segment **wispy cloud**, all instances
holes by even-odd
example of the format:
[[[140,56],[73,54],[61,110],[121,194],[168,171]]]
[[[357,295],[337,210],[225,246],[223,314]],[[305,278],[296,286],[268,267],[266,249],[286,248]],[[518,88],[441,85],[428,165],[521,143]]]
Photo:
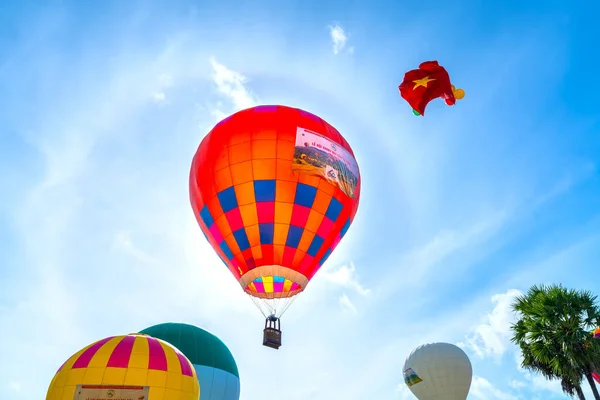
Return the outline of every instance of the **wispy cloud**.
[[[195,128],[188,125],[169,129],[169,135],[152,136],[158,128],[147,125],[141,127],[138,117],[151,110],[152,93],[164,100],[167,90],[177,82],[177,75],[157,73],[165,60],[160,54],[159,61],[149,59],[139,60],[139,64],[120,65],[116,73],[103,76],[103,71],[89,72],[94,78],[73,77],[82,88],[93,89],[98,76],[104,77],[103,91],[82,101],[66,96],[45,105],[49,118],[40,118],[38,130],[27,139],[39,152],[44,168],[41,180],[29,187],[19,210],[14,215],[20,248],[20,263],[29,265],[12,299],[11,305],[0,311],[0,325],[21,327],[5,337],[0,347],[0,360],[38,359],[36,372],[27,372],[27,363],[0,364],[0,376],[10,381],[13,392],[18,387],[36,387],[35,398],[40,398],[52,375],[64,359],[84,345],[105,335],[131,332],[150,324],[192,315],[196,318],[241,310],[253,316],[254,308],[200,233],[183,189],[189,163],[173,157],[168,169],[155,162],[171,153],[167,150],[158,158],[152,151],[158,137],[161,149],[167,149],[177,135],[192,138],[183,140],[183,144],[194,141]],[[95,293],[134,281],[120,295],[118,305],[113,295],[97,303]],[[239,94],[243,87],[234,83],[224,97],[236,104],[244,103]],[[211,297],[222,299],[210,307],[197,307]],[[106,321],[101,329],[90,329],[92,319]],[[47,331],[46,326],[69,326],[68,330]],[[35,340],[36,332],[45,331],[45,341]],[[143,145],[137,144],[140,130],[144,132]],[[219,82],[227,86],[227,79],[220,78]],[[172,69],[186,68],[181,64]]]
[[[112,246],[113,250],[122,252],[131,256],[135,258],[144,264],[155,264],[159,262],[156,258],[153,257],[145,251],[141,249],[133,242],[130,231],[122,231],[115,234]]]
[[[359,282],[354,263],[350,262],[350,264],[330,267],[327,267],[318,272],[320,278],[335,285],[341,286],[341,287],[353,289],[357,293],[362,296],[366,296],[370,294],[370,289],[366,288]]]
[[[210,61],[212,68],[212,78],[218,92],[230,103],[229,112],[224,112],[220,106],[214,108],[211,112],[217,121],[221,120],[231,113],[247,108],[251,107],[256,105],[258,101],[256,97],[250,90],[245,87],[247,80],[245,76],[238,72],[234,71],[219,63],[215,58],[211,57]]]
[[[21,386],[20,382],[16,381],[10,381],[8,384],[8,388],[12,391],[16,393],[21,393],[22,386]]]
[[[491,362],[514,351],[499,324],[508,317],[500,305],[508,289],[550,274],[554,280],[580,280],[585,274],[564,273],[564,265],[584,265],[597,258],[598,238],[572,247],[547,263],[517,262],[501,247],[508,242],[506,230],[532,228],[557,198],[574,191],[597,172],[592,161],[583,160],[581,170],[552,157],[552,150],[578,161],[591,135],[562,135],[558,145],[536,118],[570,133],[577,118],[570,114],[564,127],[535,106],[549,99],[529,96],[524,114],[504,89],[507,81],[530,80],[521,65],[535,65],[539,81],[514,88],[520,95],[531,89],[557,92],[534,58],[546,49],[533,40],[515,49],[514,37],[529,37],[528,31],[547,38],[545,30],[531,24],[526,32],[511,26],[507,49],[499,48],[495,32],[483,34],[487,42],[475,41],[445,63],[471,96],[457,108],[434,108],[427,119],[398,111],[399,98],[391,82],[398,79],[398,66],[416,54],[409,49],[396,56],[375,46],[390,46],[373,41],[372,54],[381,54],[386,60],[360,59],[360,74],[352,65],[335,59],[352,52],[353,36],[338,23],[328,27],[329,37],[306,35],[301,19],[270,21],[260,11],[247,17],[261,26],[247,31],[246,24],[231,24],[227,8],[206,11],[200,3],[191,17],[155,5],[138,10],[133,24],[120,7],[112,16],[116,30],[97,30],[92,18],[84,19],[67,7],[50,11],[52,22],[31,23],[31,12],[20,24],[24,36],[34,27],[35,35],[15,44],[12,58],[0,67],[7,99],[1,115],[6,130],[0,152],[22,151],[24,158],[4,168],[19,174],[19,190],[5,190],[13,207],[4,215],[12,232],[1,261],[11,277],[0,281],[0,326],[10,326],[0,342],[0,385],[19,399],[41,399],[55,370],[74,351],[103,336],[130,332],[155,323],[180,320],[211,329],[227,343],[237,360],[243,383],[242,400],[251,400],[254,394],[286,393],[288,400],[343,398],[349,400],[394,397],[404,358],[419,343],[461,340],[472,357],[476,375],[471,398],[510,399],[511,392],[526,400],[534,390],[542,400],[561,393],[559,384],[516,370],[514,360],[498,365]],[[348,235],[328,263],[284,317],[284,348],[273,353],[259,344],[263,318],[203,237],[192,213],[187,192],[190,162],[197,145],[216,120],[266,99],[311,110],[333,122],[353,145],[364,173],[360,211]],[[494,251],[518,272],[491,295],[479,281],[453,296],[449,310],[419,305],[449,303],[443,292],[451,289],[448,280],[464,274],[477,279],[472,268]],[[408,32],[394,30],[393,37],[409,44],[414,36],[431,44],[433,52],[445,50],[446,42],[428,31]],[[318,43],[330,45],[337,56],[314,64]],[[381,21],[385,16],[373,14],[363,21],[347,15],[367,32],[375,31],[368,21]],[[542,253],[554,255],[557,222]],[[573,215],[552,209],[553,220],[567,220]],[[388,321],[384,329],[374,329],[367,319]],[[270,371],[270,393],[263,392],[265,370]],[[336,257],[356,260],[356,265],[337,263]],[[405,386],[397,395],[413,398]],[[532,243],[533,237],[522,237],[523,247]],[[595,232],[597,219],[584,224]],[[380,345],[364,347],[365,338]],[[490,81],[489,70],[500,71]]]
[[[501,390],[496,387],[486,379],[479,376],[474,376],[473,379],[470,392],[470,396],[472,396],[477,399],[484,400],[517,400],[520,398],[515,395]]]
[[[559,380],[549,380],[538,374],[533,374],[521,367],[523,358],[520,352],[514,352],[517,370],[521,372],[525,382],[512,380],[510,384],[511,386],[526,387],[535,392],[539,393],[540,391],[549,392],[557,396],[565,396],[562,390],[561,385]]]
[[[527,385],[526,383],[520,380],[514,379],[510,381],[509,385],[514,389],[521,389],[526,387]]]
[[[340,305],[342,309],[346,311],[356,315],[357,314],[357,310],[353,303],[351,301],[346,294],[342,294],[339,299]]]
[[[523,294],[519,290],[511,289],[504,293],[493,295],[491,300],[495,305],[492,311],[481,319],[481,322],[475,326],[470,334],[466,338],[466,346],[472,350],[480,357],[492,357],[499,361],[507,350],[512,336],[511,325],[516,321],[516,316],[512,309],[512,304],[516,296]]]
[[[438,280],[445,276],[460,273],[469,267],[469,261],[486,250],[491,251],[484,246],[489,242],[506,223],[507,213],[502,210],[495,213],[491,213],[472,224],[454,229],[443,230],[434,235],[430,240],[421,246],[417,246],[406,254],[399,255],[396,260],[390,260],[385,262],[395,266],[377,290],[378,299],[384,300],[397,293],[400,287],[404,290],[417,291],[434,280]],[[445,261],[451,256],[461,255],[461,264],[450,269]],[[406,270],[410,270],[410,279],[407,279]]]
[[[403,381],[402,383],[398,384],[397,388],[396,389],[398,395],[398,399],[401,400],[414,400],[414,396],[408,387]]]
[[[510,289],[503,293],[492,295],[491,300],[494,305],[492,311],[485,315],[466,336],[464,342],[459,342],[458,345],[473,352],[481,359],[490,358],[496,361],[496,368],[500,368],[500,358],[509,353],[516,363],[516,369],[521,373],[522,379],[512,379],[508,382],[508,386],[515,390],[515,393],[522,393],[524,389],[539,394],[540,391],[549,392],[557,396],[564,396],[559,381],[546,379],[541,375],[533,374],[521,367],[522,357],[520,351],[510,343],[510,338],[512,337],[511,326],[516,320],[516,316],[511,306],[516,296],[521,296],[522,292],[516,289]],[[492,399],[508,400],[516,399],[515,395],[504,392],[496,388],[488,381],[483,378],[474,379],[471,394],[483,400]]]
[[[160,103],[166,101],[167,97],[166,92],[173,84],[173,80],[171,75],[163,73],[159,75],[156,86],[155,90],[152,95],[153,100]]]
[[[337,23],[329,26],[329,31],[332,42],[332,49],[334,54],[339,54],[346,46],[349,36],[340,24]],[[351,54],[355,49],[351,47],[347,49]]]

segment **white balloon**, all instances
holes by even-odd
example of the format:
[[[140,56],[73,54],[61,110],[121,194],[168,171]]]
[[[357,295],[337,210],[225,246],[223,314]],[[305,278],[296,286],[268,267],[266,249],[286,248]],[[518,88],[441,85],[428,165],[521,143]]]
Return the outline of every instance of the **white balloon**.
[[[472,366],[470,360],[463,350],[454,345],[446,343],[433,343],[420,346],[413,350],[404,363],[404,376],[405,382],[413,394],[420,400],[466,400],[472,380]]]

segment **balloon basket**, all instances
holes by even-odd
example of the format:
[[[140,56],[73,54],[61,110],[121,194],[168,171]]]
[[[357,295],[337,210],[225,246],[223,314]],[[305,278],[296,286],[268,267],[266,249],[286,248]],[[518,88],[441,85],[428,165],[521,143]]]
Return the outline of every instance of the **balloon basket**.
[[[277,349],[281,346],[282,340],[282,333],[280,327],[280,323],[279,319],[273,316],[269,316],[265,322],[265,327],[263,331],[263,345],[270,348]]]

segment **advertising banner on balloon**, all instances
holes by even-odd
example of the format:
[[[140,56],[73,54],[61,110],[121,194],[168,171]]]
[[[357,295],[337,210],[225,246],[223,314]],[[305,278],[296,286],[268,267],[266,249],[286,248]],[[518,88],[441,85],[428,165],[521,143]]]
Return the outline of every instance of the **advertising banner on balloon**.
[[[145,386],[126,386],[104,385],[78,385],[75,394],[74,400],[148,400],[149,387]]]
[[[349,197],[354,197],[354,192],[358,182],[359,172],[358,164],[350,152],[328,138],[317,133],[304,128],[298,127],[296,135],[295,150],[292,166],[292,170],[295,172],[319,176],[336,185]]]
[[[404,371],[404,380],[407,386],[412,386],[420,382],[422,382],[422,379],[416,374],[412,368],[409,368]]]

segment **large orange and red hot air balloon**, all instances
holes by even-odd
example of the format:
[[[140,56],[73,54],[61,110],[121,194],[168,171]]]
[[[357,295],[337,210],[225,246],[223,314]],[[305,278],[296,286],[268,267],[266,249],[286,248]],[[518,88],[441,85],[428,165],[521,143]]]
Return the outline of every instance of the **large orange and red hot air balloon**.
[[[360,174],[352,149],[336,129],[321,118],[302,110],[279,105],[264,105],[240,111],[218,123],[202,141],[193,159],[190,176],[190,199],[198,222],[207,239],[246,293],[251,295],[269,322],[277,321],[296,295],[303,291],[346,233],[357,211],[360,194]]]

